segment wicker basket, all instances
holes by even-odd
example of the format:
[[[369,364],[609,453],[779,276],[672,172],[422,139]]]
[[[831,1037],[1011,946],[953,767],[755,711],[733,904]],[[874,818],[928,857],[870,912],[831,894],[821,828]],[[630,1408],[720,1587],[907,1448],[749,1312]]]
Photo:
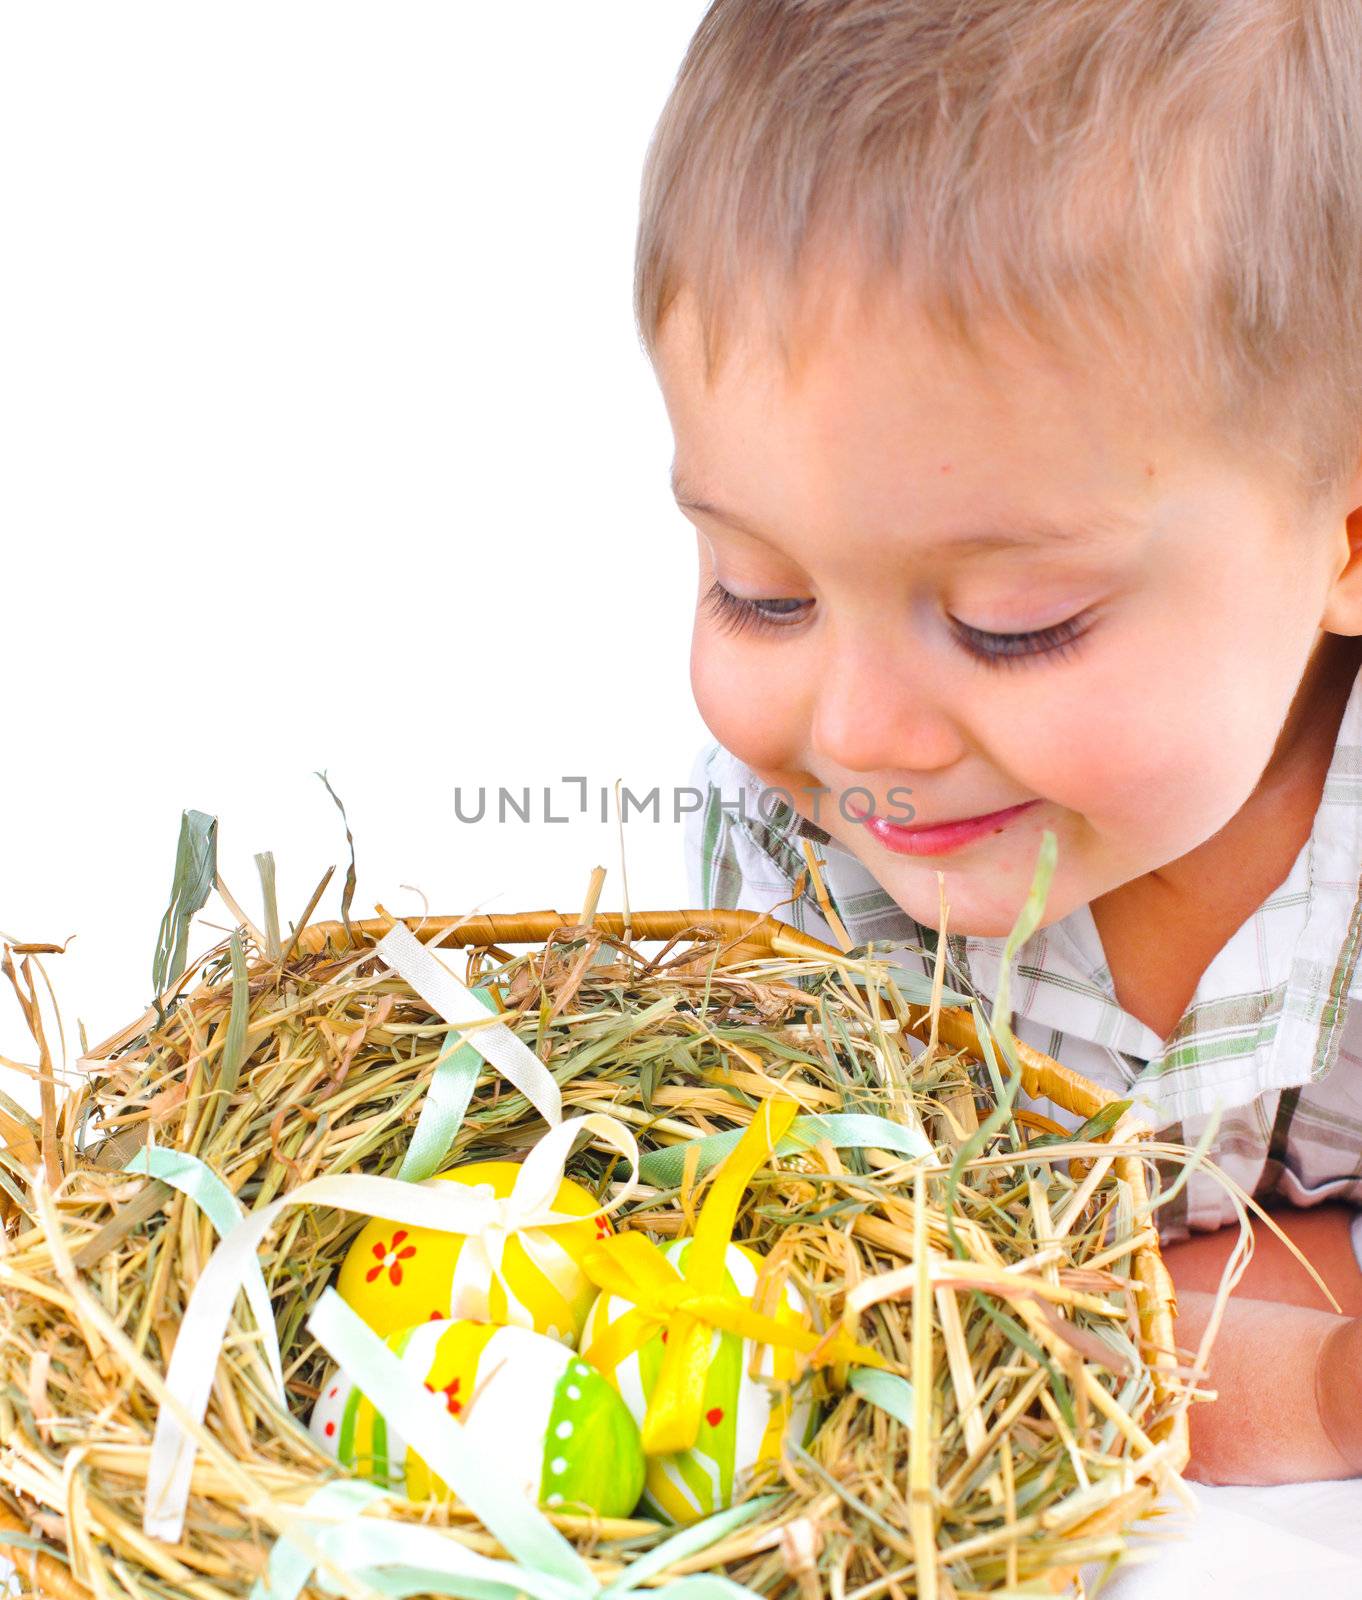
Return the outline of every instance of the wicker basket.
[[[590,925],[613,937],[635,942],[660,941],[672,946],[702,939],[711,945],[703,961],[726,967],[769,956],[804,956],[840,960],[844,953],[765,914],[731,910],[672,910],[593,914]],[[1189,1457],[1186,1407],[1174,1403],[1174,1294],[1152,1228],[1133,1250],[1134,1271],[1141,1290],[1138,1317],[1144,1355],[1162,1413],[1151,1427],[1150,1440],[1167,1445],[1167,1457],[1179,1471]],[[586,929],[581,919],[551,910],[515,914],[429,917],[411,929],[424,943],[437,939],[441,947],[543,945],[565,934],[580,936]],[[1090,1118],[1118,1098],[1018,1040],[1024,1091],[1033,1098],[1046,1098],[1079,1118]],[[292,940],[291,950],[316,955],[329,949],[339,954],[374,943],[395,924],[386,916],[343,924],[334,922],[306,925]],[[60,1562],[22,1545],[1,1548],[37,1594],[56,1600],[97,1600]],[[944,1007],[938,1013],[937,1038],[976,1061],[984,1057],[972,1015],[963,1009]],[[1122,1527],[1150,1503],[1147,1485],[1125,1493],[1083,1524],[1081,1532],[1099,1534]],[[1114,1166],[1139,1204],[1148,1196],[1142,1160],[1128,1155],[1116,1159]],[[27,1525],[0,1503],[0,1528],[26,1536]],[[928,1007],[909,1006],[913,1027],[930,1016]],[[115,1046],[135,1034],[136,1024],[105,1044]],[[716,936],[721,943],[716,958],[711,947]]]

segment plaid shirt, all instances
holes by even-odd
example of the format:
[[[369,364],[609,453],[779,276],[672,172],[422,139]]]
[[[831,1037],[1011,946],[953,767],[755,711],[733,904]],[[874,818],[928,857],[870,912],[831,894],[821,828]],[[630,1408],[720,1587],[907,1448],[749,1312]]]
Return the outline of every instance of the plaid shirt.
[[[1126,1098],[1168,1139],[1194,1144],[1217,1111],[1220,1121],[1208,1154],[1248,1192],[1264,1200],[1305,1206],[1336,1197],[1362,1205],[1362,977],[1358,957],[1362,928],[1362,679],[1360,674],[1350,693],[1312,832],[1285,880],[1234,933],[1205,970],[1181,1021],[1166,1042],[1118,1002],[1090,909],[1085,905],[1037,932],[1018,951],[1013,978],[1014,1030],[1019,1038]],[[816,844],[828,895],[854,944],[888,940],[894,962],[931,976],[937,933],[906,915],[857,859],[774,795],[759,809],[762,784],[753,772],[715,742],[698,752],[690,781],[707,799],[687,820],[685,845],[691,905],[769,910],[802,931],[837,944],[811,887],[790,899],[804,865],[801,838]],[[1196,1172],[1179,1196],[1156,1214],[1165,1240],[1234,1222],[1235,1212],[1220,1183]],[[1005,939],[947,933],[947,958],[977,996],[992,1001]],[[1020,1102],[1071,1127],[1077,1120],[1045,1101]]]

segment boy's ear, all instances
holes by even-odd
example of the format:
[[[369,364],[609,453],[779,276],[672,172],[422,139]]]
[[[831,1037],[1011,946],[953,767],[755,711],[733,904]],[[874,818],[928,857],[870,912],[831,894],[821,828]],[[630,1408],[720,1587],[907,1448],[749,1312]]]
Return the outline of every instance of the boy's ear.
[[[1345,517],[1332,534],[1337,552],[1334,582],[1330,590],[1321,625],[1324,631],[1353,636],[1362,635],[1362,465],[1350,484],[1345,499]]]

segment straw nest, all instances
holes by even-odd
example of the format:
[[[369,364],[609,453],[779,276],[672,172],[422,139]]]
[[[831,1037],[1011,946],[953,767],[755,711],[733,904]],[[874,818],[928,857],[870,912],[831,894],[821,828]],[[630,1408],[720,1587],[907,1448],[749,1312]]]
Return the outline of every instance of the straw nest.
[[[445,946],[449,965],[497,991],[505,1019],[561,1084],[564,1115],[603,1110],[629,1123],[645,1152],[747,1124],[760,1100],[779,1089],[810,1113],[869,1112],[922,1126],[937,1152],[934,1163],[823,1143],[767,1162],[748,1189],[734,1236],[767,1253],[855,1337],[884,1353],[903,1382],[890,1409],[820,1372],[826,1419],[807,1451],[795,1446],[753,1491],[774,1495],[759,1517],[647,1581],[715,1571],[767,1596],[964,1595],[1071,1583],[1081,1563],[1109,1558],[1186,1461],[1185,1406],[1145,1178],[1154,1168],[1118,1104],[1016,1042],[1029,1091],[1043,1090],[1091,1120],[1074,1135],[998,1103],[1007,1072],[978,1010],[941,968],[934,993],[872,952],[840,953],[752,913],[636,913],[627,939],[618,917],[441,920],[411,927]],[[340,1470],[272,1403],[254,1325],[239,1301],[215,1380],[179,1545],[143,1536],[142,1500],[162,1381],[188,1297],[217,1240],[205,1215],[168,1185],[121,1170],[147,1140],[197,1155],[250,1210],[321,1174],[397,1173],[447,1028],[371,951],[378,923],[306,926],[287,943],[247,926],[182,974],[171,998],[83,1058],[80,1088],[33,1120],[5,1101],[3,1339],[0,1349],[0,1517],[13,1558],[43,1596],[243,1598],[311,1493]],[[365,1217],[303,1206],[287,1214],[261,1249],[294,1416],[305,1420],[327,1361],[304,1325]],[[521,1156],[545,1129],[532,1105],[487,1067],[446,1162]],[[647,1521],[605,1522],[551,1515],[604,1586],[671,1532]],[[663,1238],[687,1231],[707,1183],[690,1162],[675,1187],[641,1189],[615,1219]],[[422,1523],[486,1555],[499,1543],[462,1507],[391,1501],[380,1515]],[[585,1146],[568,1171],[604,1199],[618,1177],[616,1153]]]

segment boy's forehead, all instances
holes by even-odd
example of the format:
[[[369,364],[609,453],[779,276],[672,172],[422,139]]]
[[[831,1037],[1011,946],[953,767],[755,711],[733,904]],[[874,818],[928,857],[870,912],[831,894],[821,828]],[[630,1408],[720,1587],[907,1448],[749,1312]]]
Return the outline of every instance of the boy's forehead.
[[[1115,487],[1138,491],[1168,466],[1179,436],[1162,416],[1113,383],[1001,331],[976,354],[940,335],[920,314],[890,306],[873,315],[838,306],[821,318],[797,326],[789,360],[759,331],[728,340],[716,370],[706,373],[701,326],[691,303],[679,296],[658,339],[658,372],[676,439],[675,470],[686,500],[750,493],[753,485],[772,487],[776,473],[804,497],[839,480],[865,496],[923,496],[928,476],[954,479],[945,489],[984,486],[992,476],[1020,489],[1045,486],[1062,491],[1051,499],[1100,501]]]
[[[1273,524],[1287,554],[1301,517],[1298,487],[1276,464],[1215,434],[1168,382],[1128,382],[1108,364],[1083,365],[1005,329],[978,341],[978,354],[950,341],[913,311],[890,306],[883,315],[840,314],[804,323],[792,363],[759,334],[729,341],[719,366],[707,377],[700,324],[683,298],[674,305],[657,345],[658,370],[676,442],[673,464],[679,500],[735,514],[739,530],[791,551],[831,534],[862,548],[865,540],[965,556],[1009,549],[1075,557],[1108,549],[1131,555],[1148,537],[1185,539],[1249,519]]]
[[[884,406],[920,398],[968,394],[970,407],[1031,411],[1042,396],[1060,415],[1100,394],[1107,409],[1150,420],[1169,417],[1171,396],[1157,380],[1167,369],[1152,341],[1131,340],[1118,364],[1095,341],[1048,339],[1024,332],[999,317],[969,329],[969,338],[945,332],[940,322],[895,285],[863,285],[848,277],[833,277],[791,294],[787,303],[770,312],[755,290],[745,289],[728,307],[711,365],[695,296],[683,288],[661,321],[655,343],[663,392],[694,409],[730,403],[797,400],[809,405],[873,396]]]

